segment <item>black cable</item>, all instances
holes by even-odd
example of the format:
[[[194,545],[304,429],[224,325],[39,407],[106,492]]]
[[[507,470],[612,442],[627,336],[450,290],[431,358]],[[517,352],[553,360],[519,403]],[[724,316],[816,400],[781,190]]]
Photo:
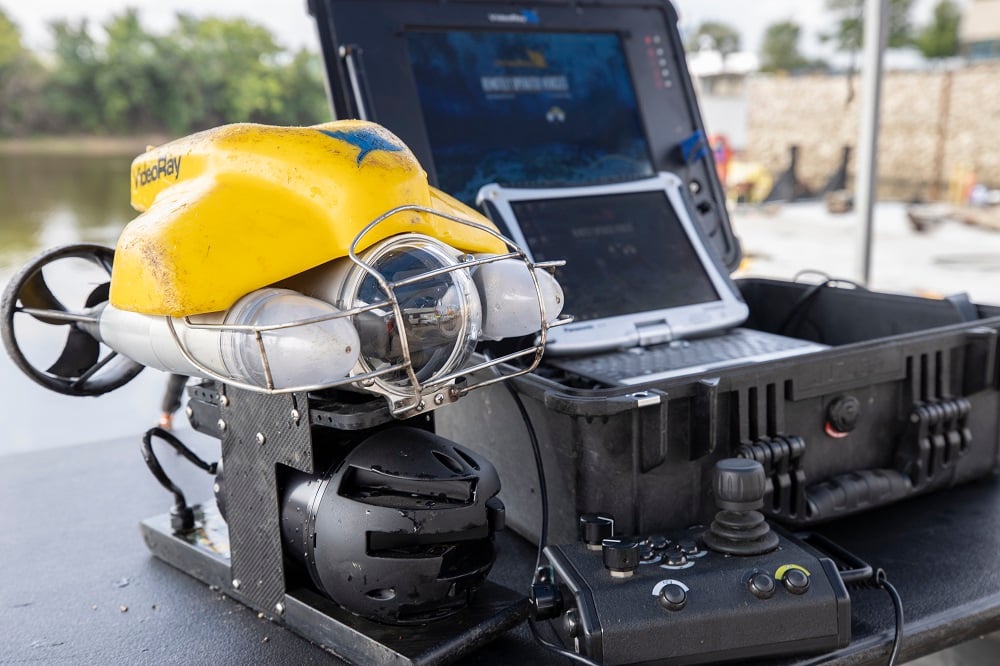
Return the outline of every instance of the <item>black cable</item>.
[[[508,382],[502,382],[504,386],[513,400],[525,425],[532,449],[536,470],[538,477],[539,493],[541,505],[541,526],[536,560],[535,571],[537,572],[540,566],[544,548],[547,542],[549,514],[548,507],[547,485],[545,479],[544,466],[537,434],[521,398],[513,387]],[[492,360],[491,354],[484,349],[483,354],[487,360]],[[503,376],[497,367],[493,365],[492,369],[497,376]]]
[[[598,663],[580,654],[567,650],[556,644],[546,640],[540,634],[534,621],[529,618],[528,624],[534,639],[543,647],[565,658],[587,666],[601,666]]]
[[[821,282],[810,286],[792,305],[783,321],[776,329],[776,333],[784,335],[795,321],[802,316],[805,309],[819,294],[825,288],[836,285],[849,285],[854,288],[864,289],[861,285],[848,279],[838,278],[832,278],[823,274],[819,274],[825,279]],[[810,271],[804,271],[797,274],[794,279],[796,283],[802,275],[814,272]]]
[[[895,632],[892,647],[887,666],[894,666],[898,657],[901,645],[901,641],[904,625],[904,617],[902,600],[896,588],[888,581],[887,576],[884,570],[880,568],[875,571],[874,581],[878,587],[887,591],[892,600],[895,612]]]
[[[526,408],[520,396],[509,383],[503,381],[503,385],[513,400],[524,423],[531,445],[539,482],[539,493],[541,505],[541,525],[534,573],[536,577],[540,569],[543,553],[547,540],[549,519],[547,485],[545,479],[544,466],[538,437]],[[532,635],[536,642],[544,648],[572,661],[588,666],[601,666],[596,662],[591,660],[584,656],[564,648],[543,638],[540,634],[534,620],[529,617],[528,624]],[[491,355],[487,349],[482,352],[486,360],[492,360]],[[495,366],[492,369],[497,376],[503,376]]]
[[[174,504],[171,510],[171,524],[174,531],[189,531],[194,528],[194,514],[192,509],[188,506],[183,492],[168,476],[157,459],[152,447],[152,440],[154,436],[171,445],[174,449],[191,463],[210,474],[215,474],[219,463],[207,463],[200,458],[171,433],[159,427],[153,427],[143,435],[141,449],[144,461],[152,474],[162,486],[174,495]]]

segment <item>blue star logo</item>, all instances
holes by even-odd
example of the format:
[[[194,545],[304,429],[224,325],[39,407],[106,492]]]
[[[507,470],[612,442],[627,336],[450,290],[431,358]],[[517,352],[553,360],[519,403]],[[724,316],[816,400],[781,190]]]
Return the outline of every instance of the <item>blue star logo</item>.
[[[370,152],[379,150],[393,152],[403,151],[403,146],[388,140],[380,133],[371,128],[363,128],[354,130],[340,131],[318,130],[328,136],[345,142],[358,148],[357,165],[360,166],[364,159]]]

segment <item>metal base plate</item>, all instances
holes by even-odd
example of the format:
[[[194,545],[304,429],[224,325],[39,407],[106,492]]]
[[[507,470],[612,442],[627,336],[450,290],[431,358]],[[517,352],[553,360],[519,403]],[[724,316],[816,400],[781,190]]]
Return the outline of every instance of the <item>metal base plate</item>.
[[[229,561],[228,531],[213,502],[196,508],[197,528],[191,535],[179,536],[172,533],[168,513],[142,521],[140,526],[146,544],[156,557],[265,615],[274,622],[317,644],[348,662],[362,664],[432,665],[450,663],[498,637],[524,620],[527,615],[527,599],[508,588],[487,582],[466,610],[436,623],[412,627],[385,625],[367,620],[351,614],[311,589],[302,588],[286,591],[282,602],[274,608],[260,608],[251,601],[245,591],[254,581],[233,581]]]

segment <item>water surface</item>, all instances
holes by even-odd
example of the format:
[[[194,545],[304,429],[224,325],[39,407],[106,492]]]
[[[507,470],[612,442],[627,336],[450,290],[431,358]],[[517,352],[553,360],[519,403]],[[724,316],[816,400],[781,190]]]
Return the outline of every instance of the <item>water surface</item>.
[[[137,214],[129,205],[129,169],[132,155],[96,156],[49,154],[0,154],[0,285],[6,286],[12,274],[40,251],[68,243],[91,242],[113,247],[122,227]],[[35,384],[14,365],[4,351],[0,354],[0,455],[135,435],[136,445],[142,432],[157,421],[165,374],[147,369],[124,388],[97,398],[65,397]],[[60,354],[66,327],[49,327],[20,341],[32,358],[55,360]],[[63,282],[73,277],[52,278]]]

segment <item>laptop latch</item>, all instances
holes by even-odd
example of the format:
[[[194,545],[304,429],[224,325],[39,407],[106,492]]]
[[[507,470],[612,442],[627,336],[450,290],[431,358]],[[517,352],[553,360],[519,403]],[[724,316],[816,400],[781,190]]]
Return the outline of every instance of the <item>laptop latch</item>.
[[[636,325],[636,331],[638,335],[638,344],[641,346],[647,346],[667,342],[673,339],[672,330],[665,320],[659,320],[657,321],[638,323]]]

